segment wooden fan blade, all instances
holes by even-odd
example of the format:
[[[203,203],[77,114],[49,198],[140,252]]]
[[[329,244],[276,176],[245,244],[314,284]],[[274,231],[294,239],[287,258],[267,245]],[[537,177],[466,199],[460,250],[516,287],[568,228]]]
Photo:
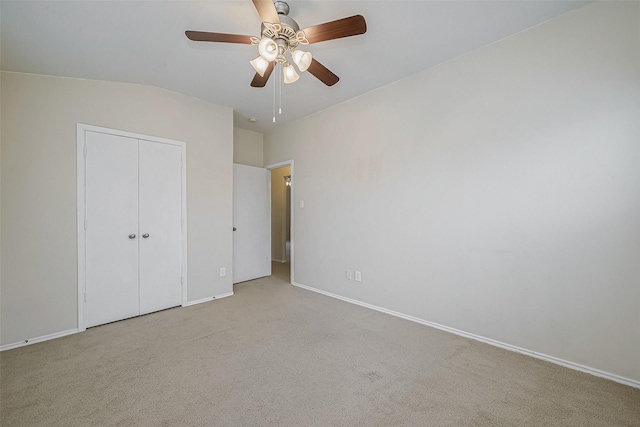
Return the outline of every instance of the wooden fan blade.
[[[253,3],[257,10],[263,22],[267,22],[275,24],[279,24],[280,20],[276,9],[273,0],[253,0]]]
[[[367,28],[365,19],[361,14],[321,24],[307,28],[303,30],[309,43],[314,43],[363,34],[366,32]]]
[[[260,74],[256,73],[251,83],[252,88],[253,87],[264,87],[266,84],[274,68],[274,66],[275,62],[270,62],[264,74],[264,76],[260,76]]]
[[[232,34],[218,33],[195,31],[191,31],[189,30],[185,32],[187,37],[191,40],[196,41],[215,42],[234,43],[247,44],[251,44],[251,36]]]
[[[339,77],[332,72],[314,58],[311,63],[307,71],[313,75],[321,81],[328,86],[332,86],[339,81]]]

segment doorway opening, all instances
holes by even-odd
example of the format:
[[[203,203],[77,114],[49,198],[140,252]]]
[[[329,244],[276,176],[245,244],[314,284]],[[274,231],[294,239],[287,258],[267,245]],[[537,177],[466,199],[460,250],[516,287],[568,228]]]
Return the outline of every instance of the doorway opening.
[[[272,275],[278,276],[289,283],[293,283],[294,244],[293,243],[293,212],[292,208],[293,186],[293,161],[289,161],[267,166],[271,173],[271,243]]]

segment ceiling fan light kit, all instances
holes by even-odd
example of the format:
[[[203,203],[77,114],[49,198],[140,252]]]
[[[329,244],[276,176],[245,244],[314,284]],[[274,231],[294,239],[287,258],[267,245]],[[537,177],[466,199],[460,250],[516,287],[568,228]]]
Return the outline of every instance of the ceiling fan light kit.
[[[298,80],[299,76],[292,65],[287,62],[283,64],[283,79],[284,83],[292,83]]]
[[[357,15],[309,27],[302,30],[296,21],[288,16],[290,9],[288,4],[284,1],[260,0],[252,0],[262,21],[260,37],[241,35],[205,32],[188,30],[185,34],[190,40],[197,41],[233,43],[257,45],[260,56],[249,62],[257,72],[251,83],[251,87],[264,87],[273,71],[276,65],[280,65],[283,83],[293,83],[299,79],[299,75],[285,56],[288,52],[292,62],[297,66],[300,72],[308,71],[326,85],[331,86],[339,82],[339,77],[332,72],[314,58],[311,53],[297,49],[299,45],[305,45],[363,34],[367,31],[366,21],[361,15]]]
[[[298,67],[301,72],[305,72],[309,67],[311,65],[312,57],[311,53],[300,50],[294,50],[291,54],[294,62]]]
[[[267,37],[263,37],[258,44],[258,49],[260,56],[264,59],[269,62],[276,60],[279,54],[279,48],[277,43],[271,38]]]
[[[313,58],[310,53],[294,49],[300,44],[309,44],[303,31],[299,30],[298,24],[291,18],[281,13],[286,10],[287,14],[289,9],[285,2],[276,2],[275,5],[279,15],[280,22],[275,24],[267,22],[263,22],[261,28],[262,39],[252,38],[252,44],[257,44],[259,53],[261,58],[268,62],[274,61],[283,67],[283,79],[284,83],[292,83],[298,80],[299,76],[290,64],[286,57],[287,51],[292,59],[302,73],[307,70]],[[254,67],[259,73],[259,68]],[[263,73],[260,77],[264,77]]]
[[[269,65],[269,61],[265,60],[262,56],[258,56],[258,57],[251,61],[250,62],[250,63],[256,71],[261,77],[263,77]]]

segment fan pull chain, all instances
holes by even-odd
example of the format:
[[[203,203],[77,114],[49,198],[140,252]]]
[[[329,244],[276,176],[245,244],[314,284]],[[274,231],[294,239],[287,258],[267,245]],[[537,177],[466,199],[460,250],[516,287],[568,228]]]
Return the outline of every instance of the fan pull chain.
[[[278,79],[279,81],[279,113],[281,116],[282,112],[282,89],[284,73],[282,64],[281,66],[280,64],[280,78]]]
[[[275,112],[276,106],[276,100],[277,80],[279,79],[275,78],[274,84],[273,99],[273,123],[276,123],[276,116]],[[276,76],[277,74],[277,69],[276,70]],[[277,68],[277,64],[276,63],[276,68]]]

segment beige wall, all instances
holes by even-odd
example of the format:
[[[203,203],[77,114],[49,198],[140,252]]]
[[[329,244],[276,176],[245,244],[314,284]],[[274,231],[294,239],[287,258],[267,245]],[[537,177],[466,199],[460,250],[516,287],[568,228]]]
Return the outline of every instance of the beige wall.
[[[271,236],[272,260],[277,261],[286,261],[285,245],[286,241],[286,189],[284,177],[291,175],[291,166],[284,167],[271,170]]]
[[[295,278],[298,283],[640,382],[640,84],[640,5],[636,2],[597,2],[507,39],[291,124],[265,135],[265,164],[294,159],[296,167]],[[362,283],[345,280],[345,269],[362,270]]]
[[[235,127],[234,130],[233,142],[234,140],[233,151],[233,163],[235,163],[259,167],[263,167],[263,134]]]
[[[232,238],[231,234],[233,130],[232,110],[154,87],[107,82],[50,77],[2,72],[1,77],[2,150],[1,191],[2,274],[1,291],[1,345],[8,344],[77,328],[76,170],[76,123],[82,123],[183,141],[187,143],[188,259],[188,300],[192,301],[233,291],[231,278],[218,276],[219,267],[232,265]]]

